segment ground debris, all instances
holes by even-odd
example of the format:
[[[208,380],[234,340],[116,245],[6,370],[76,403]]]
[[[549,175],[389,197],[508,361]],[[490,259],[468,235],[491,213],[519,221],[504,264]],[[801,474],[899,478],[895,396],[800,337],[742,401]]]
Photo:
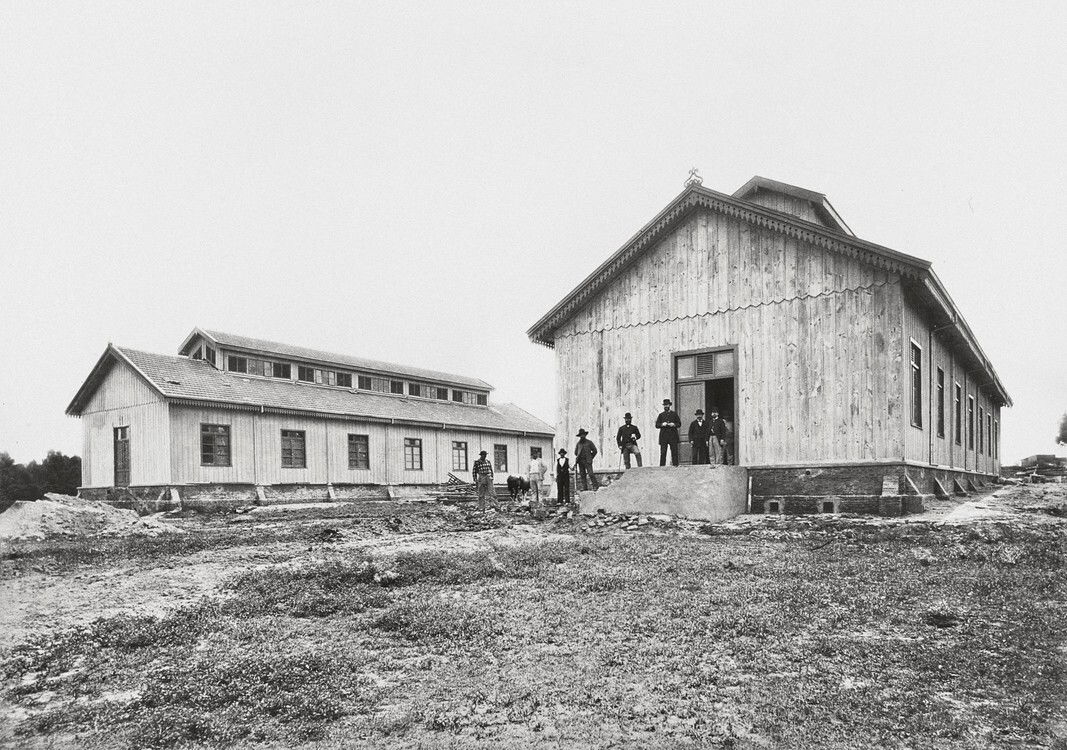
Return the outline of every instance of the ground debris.
[[[48,492],[43,499],[35,501],[19,501],[0,514],[0,540],[9,541],[40,540],[71,537],[118,536],[157,536],[163,534],[182,534],[182,530],[153,516],[141,517],[135,511],[118,508],[108,504]]]

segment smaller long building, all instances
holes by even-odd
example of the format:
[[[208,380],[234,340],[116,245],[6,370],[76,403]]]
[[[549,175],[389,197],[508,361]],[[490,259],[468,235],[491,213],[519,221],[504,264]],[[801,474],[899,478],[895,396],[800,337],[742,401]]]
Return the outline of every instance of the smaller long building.
[[[151,353],[109,344],[66,410],[83,421],[82,485],[79,495],[111,502],[152,507],[415,495],[447,480],[449,473],[466,474],[482,449],[488,452],[498,473],[522,472],[532,455],[550,459],[554,429],[514,404],[490,404],[491,385],[474,378],[349,356],[196,328],[182,343],[176,356]]]

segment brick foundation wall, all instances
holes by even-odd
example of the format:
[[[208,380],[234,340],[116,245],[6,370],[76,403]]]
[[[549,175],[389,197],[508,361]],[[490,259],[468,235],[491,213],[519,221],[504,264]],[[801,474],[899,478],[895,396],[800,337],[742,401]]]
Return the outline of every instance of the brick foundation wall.
[[[893,516],[922,512],[927,502],[940,494],[943,487],[948,495],[953,495],[953,479],[968,487],[968,481],[980,490],[994,480],[993,476],[929,467],[919,467],[901,464],[867,464],[801,467],[767,467],[751,468],[752,487],[751,512],[757,513],[810,514],[827,512]]]

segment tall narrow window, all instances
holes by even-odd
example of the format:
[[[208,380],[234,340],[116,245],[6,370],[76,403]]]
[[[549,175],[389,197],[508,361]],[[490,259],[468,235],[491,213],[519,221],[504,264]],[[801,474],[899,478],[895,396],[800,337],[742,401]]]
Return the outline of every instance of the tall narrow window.
[[[507,444],[494,444],[494,467],[495,471],[506,472],[508,471],[507,449]]]
[[[131,466],[129,431],[129,426],[114,427],[114,480],[115,486],[129,486],[131,479],[130,464]]]
[[[918,345],[912,342],[911,347],[911,425],[921,428],[923,424],[922,413],[922,383],[921,350]]]
[[[231,466],[230,425],[201,424],[201,464],[205,466]]]
[[[984,410],[980,405],[978,408],[977,437],[978,441],[977,450],[980,455],[984,450]]]
[[[999,459],[999,420],[994,420],[993,429],[993,455],[995,459]]]
[[[414,470],[418,471],[423,469],[422,450],[422,439],[404,438],[404,466],[405,470]]]
[[[961,387],[958,383],[954,383],[954,440],[957,445],[962,445],[962,394]]]
[[[973,396],[967,396],[968,422],[968,442],[967,446],[968,450],[973,450],[975,438],[975,402]]]
[[[348,434],[348,463],[349,469],[366,470],[370,468],[369,461],[369,436],[356,434]]]
[[[456,471],[468,471],[468,442],[452,441],[452,469]]]
[[[306,468],[305,435],[305,431],[289,430],[281,430],[281,455],[283,468]]]
[[[205,354],[206,360],[210,362],[213,366],[216,365],[216,353],[214,348],[210,347],[206,347]]]
[[[986,449],[987,453],[991,458],[993,455],[993,426],[991,413],[987,413],[986,418],[986,428],[987,436]]]
[[[228,355],[227,358],[227,370],[232,372],[247,373],[248,363],[247,358],[238,356]]]
[[[941,438],[945,438],[945,379],[944,372],[941,368],[937,368],[937,436]]]

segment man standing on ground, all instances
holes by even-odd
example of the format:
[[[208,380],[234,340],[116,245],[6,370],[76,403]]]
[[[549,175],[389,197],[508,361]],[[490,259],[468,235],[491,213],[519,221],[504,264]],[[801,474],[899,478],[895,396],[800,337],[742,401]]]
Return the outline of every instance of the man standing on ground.
[[[671,408],[671,399],[663,399],[663,410],[657,418],[655,425],[659,430],[660,456],[660,466],[665,466],[668,448],[670,449],[672,466],[678,466],[679,462],[678,451],[679,437],[678,428],[681,422],[679,415]]]
[[[543,501],[541,495],[543,478],[547,468],[540,455],[535,456],[537,457],[532,456],[528,468],[528,477],[531,489],[533,491],[534,501],[539,507]]]
[[[487,502],[491,502],[495,509],[499,510],[499,506],[496,500],[495,490],[493,482],[494,478],[494,471],[491,462],[486,458],[487,451],[481,450],[479,459],[474,462],[472,469],[472,473],[477,489],[480,512],[485,514]]]
[[[642,466],[642,457],[637,442],[641,437],[639,429],[632,424],[632,416],[629,412],[624,415],[625,424],[619,428],[617,435],[617,443],[622,454],[624,465],[626,469],[631,468],[631,455],[635,456],[638,468]]]
[[[708,439],[711,434],[709,425],[704,419],[704,413],[702,409],[697,409],[695,413],[696,419],[690,424],[688,435],[691,443],[692,455],[692,464],[697,465],[709,464],[709,452]]]
[[[555,476],[557,488],[557,503],[561,505],[566,504],[570,502],[570,463],[568,458],[566,458],[567,451],[564,449],[559,449],[555,469]]]
[[[591,483],[593,490],[597,488],[596,480],[592,470],[592,463],[598,451],[594,443],[586,438],[588,432],[582,428],[577,432],[578,441],[575,448],[575,457],[578,475],[582,480],[582,490],[588,490]]]
[[[711,435],[712,446],[715,452],[713,463],[720,464],[726,463],[726,445],[727,429],[724,420],[720,418],[717,408],[713,407],[711,411],[710,431]]]

